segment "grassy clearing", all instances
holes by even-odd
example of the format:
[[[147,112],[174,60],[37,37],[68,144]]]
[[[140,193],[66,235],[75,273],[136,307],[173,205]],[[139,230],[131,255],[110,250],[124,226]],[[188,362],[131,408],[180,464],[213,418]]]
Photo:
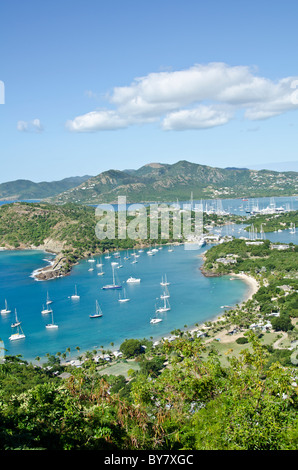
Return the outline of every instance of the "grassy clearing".
[[[123,360],[111,365],[107,366],[100,370],[99,369],[99,374],[104,375],[116,375],[114,376],[122,375],[126,378],[128,378],[128,371],[131,369],[135,370],[139,370],[140,368],[139,363],[134,360]]]

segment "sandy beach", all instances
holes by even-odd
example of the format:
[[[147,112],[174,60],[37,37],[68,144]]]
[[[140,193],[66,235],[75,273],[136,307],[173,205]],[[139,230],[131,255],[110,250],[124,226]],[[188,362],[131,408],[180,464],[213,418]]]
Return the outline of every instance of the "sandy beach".
[[[234,278],[241,279],[248,284],[250,288],[248,292],[247,297],[242,301],[245,302],[253,297],[252,296],[258,291],[258,290],[260,286],[256,279],[251,276],[250,276],[246,274],[242,273],[240,274],[231,274],[231,278]]]

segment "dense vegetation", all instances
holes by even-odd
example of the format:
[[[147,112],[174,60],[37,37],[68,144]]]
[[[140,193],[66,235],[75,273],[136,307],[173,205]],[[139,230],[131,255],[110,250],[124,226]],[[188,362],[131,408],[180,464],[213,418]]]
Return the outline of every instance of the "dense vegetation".
[[[292,244],[279,251],[268,239],[256,244],[244,240],[236,239],[229,242],[219,244],[206,251],[203,270],[207,276],[246,272],[257,279],[261,288],[246,303],[224,311],[220,320],[203,324],[204,337],[178,330],[173,333],[174,341],[166,340],[155,345],[147,339],[128,339],[119,347],[123,355],[117,363],[132,367],[123,375],[111,375],[104,358],[95,359],[97,351],[84,353],[80,368],[65,362],[66,353],[49,356],[42,365],[28,363],[20,357],[6,356],[0,367],[0,449],[91,450],[247,450],[298,450],[297,389],[297,345],[298,291],[297,264],[298,248]],[[67,204],[59,207],[46,204],[14,204],[0,208],[0,244],[34,244],[38,246],[51,236],[56,241],[64,241],[63,252],[70,262],[89,253],[120,247],[121,240],[100,241],[96,238],[94,229],[96,221],[94,208]],[[223,331],[237,337],[226,349],[216,340]],[[289,346],[280,349],[276,344],[285,337]],[[123,244],[135,244],[135,240],[122,240]],[[267,341],[271,334],[275,340]],[[270,331],[265,328],[269,322]]]
[[[100,375],[97,364],[90,357],[80,368],[66,367],[69,374],[65,379],[55,375],[62,370],[58,362],[45,363],[43,369],[31,366],[21,359],[8,357],[0,369],[1,406],[0,411],[0,449],[93,450],[136,449],[175,450],[181,449],[202,450],[282,450],[298,449],[297,420],[297,387],[294,382],[295,366],[286,367],[275,357],[272,363],[270,349],[262,345],[255,335],[248,335],[250,349],[243,345],[243,352],[237,357],[231,357],[227,368],[221,364],[219,355],[214,348],[209,348],[209,353],[203,358],[206,346],[200,339],[192,338],[187,334],[181,334],[173,342],[166,341],[153,348],[148,342],[145,350],[136,350],[134,354],[140,365],[139,371],[132,373],[128,381],[122,376]]]
[[[61,261],[60,274],[67,273],[76,262],[93,254],[100,254],[108,251],[123,250],[143,246],[149,246],[155,243],[163,244],[183,241],[183,238],[174,239],[173,232],[173,218],[169,215],[169,232],[167,237],[162,235],[160,218],[158,221],[157,238],[150,238],[150,208],[147,208],[147,238],[137,237],[133,239],[128,236],[122,239],[118,237],[118,213],[115,211],[115,237],[100,240],[96,234],[96,225],[101,219],[97,217],[95,207],[74,204],[56,205],[45,203],[31,203],[19,202],[0,206],[0,246],[16,249],[23,249],[37,247],[42,247],[59,254]],[[226,223],[227,217],[221,217],[214,214],[208,215],[204,214],[204,224],[212,223],[221,224]],[[135,217],[127,213],[126,220],[127,228]],[[232,216],[233,221],[238,221],[237,216]],[[181,216],[181,233],[183,233],[183,225]]]
[[[18,180],[2,183],[0,185],[0,199],[3,200],[7,199],[8,200],[14,199],[15,200],[27,200],[40,199],[54,196],[62,192],[79,185],[91,177],[87,175],[82,177],[71,177],[58,181],[36,183],[29,180]]]
[[[216,168],[184,161],[180,161],[172,165],[156,163],[146,165],[136,170],[123,171],[115,170],[106,171],[90,179],[76,188],[67,191],[51,199],[51,202],[60,203],[70,202],[96,204],[102,202],[116,202],[118,196],[127,196],[127,202],[163,201],[169,202],[178,200],[185,201],[189,200],[192,191],[194,199],[232,198],[244,196],[249,193],[251,197],[297,195],[297,172],[280,173],[272,171],[263,170],[259,171],[253,170],[232,168],[228,169]]]
[[[231,242],[222,243],[205,252],[205,263],[204,267],[209,274],[226,274],[232,272],[238,273],[242,271],[250,274],[254,276],[260,273],[268,280],[282,279],[285,277],[290,278],[292,275],[295,279],[298,263],[298,249],[297,245],[290,244],[286,245],[287,249],[280,250],[274,247],[279,245],[274,245],[268,240],[260,241],[260,244],[248,244],[252,242],[241,239],[235,239]],[[234,260],[234,262],[229,263],[228,260]],[[225,259],[227,264],[220,260]]]
[[[263,232],[273,232],[273,231],[289,229],[294,225],[298,228],[298,211],[292,211],[280,214],[264,215],[260,214],[250,217],[248,221],[249,224],[246,230],[249,231],[252,225],[259,233],[262,227]]]
[[[74,204],[67,204],[60,206],[44,203],[20,203],[7,204],[0,207],[0,246],[5,246],[11,248],[29,248],[42,246],[63,255],[63,263],[62,272],[68,272],[73,264],[81,259],[97,253],[102,253],[108,250],[127,249],[141,245],[149,245],[155,242],[166,243],[173,241],[171,227],[168,239],[162,239],[160,225],[157,238],[153,240],[149,239],[132,239],[128,237],[124,239],[118,239],[117,212],[115,217],[116,227],[115,239],[106,238],[101,241],[96,235],[96,224],[100,219],[96,217],[95,208],[93,207]],[[127,225],[132,220],[133,216],[127,215]]]

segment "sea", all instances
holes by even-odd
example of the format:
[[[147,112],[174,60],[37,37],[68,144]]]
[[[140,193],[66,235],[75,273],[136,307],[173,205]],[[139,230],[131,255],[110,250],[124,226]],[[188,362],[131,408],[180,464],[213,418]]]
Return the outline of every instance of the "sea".
[[[241,303],[248,295],[250,286],[240,278],[232,281],[230,276],[214,277],[207,278],[201,272],[202,254],[213,245],[207,245],[197,250],[187,250],[182,246],[157,246],[154,256],[148,256],[147,251],[121,251],[118,259],[111,252],[111,258],[97,257],[94,262],[83,260],[78,263],[67,276],[47,281],[37,281],[33,272],[53,261],[54,256],[48,253],[31,250],[9,251],[0,251],[0,309],[4,309],[6,300],[10,314],[0,314],[0,338],[2,342],[2,355],[20,355],[27,361],[36,362],[39,357],[42,362],[46,360],[48,354],[66,353],[68,358],[74,358],[83,352],[104,349],[117,350],[123,341],[129,338],[158,340],[171,335],[176,329],[192,328],[214,318],[223,313],[223,309]],[[149,322],[155,315],[156,307],[160,307],[163,303],[159,296],[164,292],[160,282],[167,275],[170,308],[168,312],[157,314],[163,320],[155,325]],[[275,242],[297,243],[297,233],[293,234],[287,230],[279,233],[266,233],[265,237]],[[244,200],[220,200],[220,206],[231,213],[243,213]],[[221,233],[239,237],[248,235],[244,230],[245,224],[239,225],[234,224],[215,229]],[[15,312],[20,322],[25,338],[15,341],[9,339],[10,335],[15,332],[11,325],[15,320]],[[298,209],[298,199],[294,198],[275,198],[276,205],[285,205],[292,210]],[[116,283],[122,286],[122,290],[102,290],[103,285],[112,283],[113,270],[112,263],[117,263],[114,267]],[[50,305],[54,315],[40,313],[46,305],[47,296],[52,301]],[[271,198],[258,199],[259,208],[267,207]],[[97,318],[89,318],[96,310],[96,300],[103,315]],[[126,283],[130,276],[140,279],[139,283]],[[130,300],[124,303],[117,301],[125,293]],[[55,329],[47,329],[45,325],[53,322],[59,326]],[[102,269],[95,266],[102,262],[104,275],[97,275]],[[75,289],[80,297],[76,300],[72,299]]]

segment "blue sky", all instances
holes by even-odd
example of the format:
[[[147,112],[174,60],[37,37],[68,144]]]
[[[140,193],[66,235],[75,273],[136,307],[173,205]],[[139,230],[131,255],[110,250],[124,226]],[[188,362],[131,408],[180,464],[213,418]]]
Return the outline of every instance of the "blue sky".
[[[0,79],[5,87],[5,103],[0,105],[0,145],[1,165],[0,182],[23,178],[38,181],[49,181],[77,175],[94,175],[109,169],[138,168],[149,162],[173,163],[183,159],[216,167],[280,167],[292,169],[297,157],[298,95],[298,78],[297,55],[298,33],[297,21],[298,5],[296,1],[249,1],[149,0],[108,0],[50,0],[2,0],[0,6]]]

